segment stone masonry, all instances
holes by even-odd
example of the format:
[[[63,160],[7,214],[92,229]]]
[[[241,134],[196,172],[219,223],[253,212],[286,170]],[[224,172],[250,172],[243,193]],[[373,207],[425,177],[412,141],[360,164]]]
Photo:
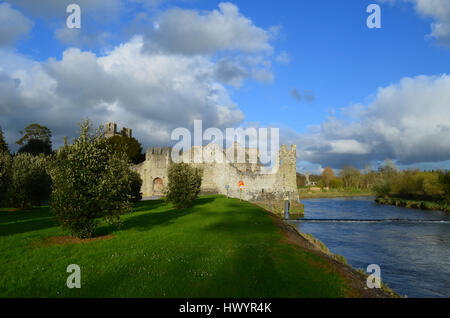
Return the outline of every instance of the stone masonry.
[[[202,194],[221,194],[236,198],[240,197],[238,182],[242,179],[246,185],[242,193],[242,199],[250,201],[263,200],[268,194],[275,199],[282,200],[291,193],[291,199],[298,200],[298,194],[296,180],[296,146],[292,145],[289,150],[288,146],[282,145],[278,156],[279,167],[276,173],[266,174],[260,173],[264,168],[260,163],[247,163],[249,156],[252,152],[258,153],[256,149],[245,148],[246,162],[236,164],[225,160],[217,162],[211,159],[218,155],[226,157],[226,151],[214,144],[203,147],[192,147],[190,159],[185,161],[196,166],[203,168]],[[165,187],[168,182],[167,169],[172,162],[171,157],[172,148],[149,148],[146,152],[146,161],[132,168],[141,175],[143,181],[142,192],[144,197],[163,195]],[[203,163],[194,163],[194,153],[200,154],[203,158]],[[236,142],[233,147],[236,152],[240,146]]]
[[[117,135],[131,138],[132,136],[132,129],[128,128],[122,128],[122,129],[119,133],[117,130],[117,124],[112,122],[108,123],[107,124],[105,130],[105,137],[108,138],[112,137]]]

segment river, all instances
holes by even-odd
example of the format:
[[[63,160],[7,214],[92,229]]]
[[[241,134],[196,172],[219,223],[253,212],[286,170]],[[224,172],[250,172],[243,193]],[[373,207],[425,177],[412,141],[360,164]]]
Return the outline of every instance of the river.
[[[362,268],[366,271],[368,264],[378,264],[381,269],[381,279],[398,294],[410,297],[450,297],[450,214],[439,211],[426,211],[376,204],[373,197],[355,198],[307,199],[300,200],[305,206],[305,214],[304,218],[290,222],[298,227],[302,232],[311,234],[327,245],[331,252],[343,255],[354,268]]]

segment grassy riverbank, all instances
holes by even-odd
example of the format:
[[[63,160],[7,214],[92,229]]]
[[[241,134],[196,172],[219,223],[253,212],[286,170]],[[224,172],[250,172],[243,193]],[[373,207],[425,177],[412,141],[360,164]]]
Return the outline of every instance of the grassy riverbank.
[[[438,210],[450,213],[450,204],[445,201],[434,202],[432,201],[412,200],[397,198],[382,197],[378,197],[375,201],[380,204],[392,205],[409,208],[413,208],[427,210]]]
[[[119,229],[105,224],[99,228],[96,239],[82,241],[65,236],[50,214],[48,206],[30,211],[0,211],[0,297],[359,297],[382,297],[387,295],[379,290],[366,290],[364,277],[349,267],[317,251],[289,226],[273,215],[250,203],[218,196],[206,196],[196,200],[193,208],[178,210],[160,200],[137,203],[132,213],[123,217],[123,227]],[[81,289],[67,289],[66,284],[68,264],[78,264],[81,269]]]
[[[373,196],[376,194],[370,190],[336,189],[331,189],[327,190],[323,189],[319,189],[313,190],[309,188],[299,188],[299,195],[300,199],[315,198],[329,198],[346,197],[369,196]]]

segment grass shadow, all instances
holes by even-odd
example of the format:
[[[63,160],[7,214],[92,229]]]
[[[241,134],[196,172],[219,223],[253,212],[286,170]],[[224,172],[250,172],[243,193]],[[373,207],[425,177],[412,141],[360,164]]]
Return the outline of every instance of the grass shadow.
[[[177,219],[181,217],[186,216],[194,211],[190,209],[173,209],[159,212],[151,212],[145,213],[130,217],[124,220],[120,227],[113,225],[108,225],[100,227],[96,230],[95,236],[101,236],[110,234],[118,230],[121,231],[126,231],[132,229],[140,231],[148,231],[157,226],[166,226],[173,223]]]
[[[24,233],[34,231],[41,230],[57,226],[57,224],[50,212],[49,207],[41,207],[39,208],[35,208],[31,210],[17,211],[4,211],[0,212],[0,236],[6,236]]]
[[[26,221],[46,217],[52,217],[50,212],[49,207],[44,206],[42,207],[37,207],[30,210],[26,210],[10,209],[12,210],[3,209],[0,212],[0,224],[11,223],[22,221]]]
[[[0,236],[7,236],[24,233],[29,232],[46,229],[57,226],[56,222],[53,218],[49,217],[48,218],[32,220],[21,222],[5,224],[0,224]]]
[[[133,212],[142,212],[156,209],[162,207],[166,205],[166,201],[165,203],[164,199],[159,199],[157,200],[140,201],[136,203],[135,203],[133,207]]]
[[[211,203],[214,201],[215,201],[216,197],[201,197],[196,199],[195,199],[193,203],[193,207],[195,207]]]

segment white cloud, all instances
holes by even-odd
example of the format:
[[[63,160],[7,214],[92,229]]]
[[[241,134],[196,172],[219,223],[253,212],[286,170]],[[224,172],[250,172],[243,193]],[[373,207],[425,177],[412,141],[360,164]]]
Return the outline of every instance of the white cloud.
[[[90,47],[101,46],[105,46],[107,43],[107,39],[111,38],[111,34],[107,32],[100,31],[88,33],[83,32],[82,29],[70,29],[64,26],[55,30],[54,36],[62,43],[68,45],[73,45],[79,47],[86,45]]]
[[[267,31],[254,25],[252,21],[241,14],[235,5],[222,2],[217,10],[200,12],[192,10],[172,9],[162,13],[145,28],[133,29],[142,31],[142,35],[133,36],[131,40],[109,50],[103,48],[101,56],[88,51],[72,48],[65,50],[61,60],[52,58],[43,62],[36,62],[11,51],[0,50],[0,124],[4,129],[11,146],[18,137],[18,131],[33,121],[51,127],[56,145],[61,142],[63,136],[75,136],[78,121],[89,116],[97,124],[115,120],[119,125],[133,128],[136,136],[147,145],[167,145],[170,141],[170,132],[177,127],[191,127],[194,119],[203,119],[205,126],[222,128],[238,126],[244,119],[244,114],[231,99],[228,84],[239,89],[249,77],[268,84],[275,78],[271,70],[272,47],[269,42],[273,37],[274,30]],[[19,0],[9,0],[16,6],[33,16],[54,22],[66,19],[65,7],[70,1],[43,1],[39,3]],[[55,34],[63,43],[81,45],[108,42],[110,34],[97,29],[97,33],[83,32],[86,22],[81,30],[55,29]],[[79,1],[83,13],[95,21],[109,15],[117,17],[117,8],[123,3],[118,0],[109,1],[105,12],[101,11],[103,1],[84,1]],[[140,14],[137,20],[142,19],[143,25],[150,21],[145,14]],[[143,0],[135,0],[147,6],[157,2]]]
[[[107,1],[101,0],[37,0],[39,1],[32,0],[4,0],[36,17],[41,17],[47,19],[65,20],[67,17],[66,9],[69,4],[74,3],[78,4],[81,8],[83,14],[87,14],[91,16],[98,16],[99,20],[104,18],[105,15],[115,19],[123,4],[121,0],[109,0]]]
[[[431,26],[431,31],[430,36],[435,38],[441,43],[446,46],[450,47],[450,1],[446,0],[378,0],[381,2],[386,2],[393,3],[401,1],[405,3],[412,3],[414,6],[416,11],[422,16],[426,18],[431,18],[434,20]]]
[[[7,3],[0,3],[0,47],[12,45],[18,37],[29,32],[33,26],[33,22],[27,18],[20,12],[14,9]]]
[[[273,72],[268,69],[267,69],[261,68],[263,69],[254,69],[252,72],[252,77],[257,81],[263,83],[272,83],[274,80],[274,76]]]
[[[241,87],[245,79],[249,76],[249,72],[245,68],[235,61],[227,59],[220,59],[216,64],[216,71],[215,69],[217,79],[223,82],[231,85],[237,88]]]
[[[343,109],[340,118],[331,117],[319,126],[311,127],[309,132],[305,134],[295,134],[291,132],[285,136],[286,139],[297,144],[297,152],[299,160],[305,160],[324,166],[330,165],[334,168],[340,168],[346,164],[351,164],[361,167],[367,163],[388,158],[396,159],[401,164],[412,164],[450,160],[450,74],[441,76],[419,76],[412,78],[404,78],[398,83],[379,89],[373,102],[368,105],[356,105]]]
[[[286,65],[290,63],[291,60],[289,55],[286,51],[282,51],[275,59],[278,63]]]
[[[17,137],[16,132],[31,122],[38,122],[51,128],[54,132],[55,143],[61,142],[63,135],[73,136],[76,132],[77,122],[88,116],[98,124],[114,120],[120,125],[133,128],[137,137],[147,145],[170,143],[170,131],[177,127],[191,127],[194,119],[203,119],[205,126],[223,128],[236,126],[244,120],[244,114],[232,101],[227,90],[216,78],[216,65],[204,56],[188,57],[155,53],[151,54],[141,52],[144,44],[142,37],[135,37],[131,41],[116,48],[104,56],[98,57],[94,53],[71,49],[65,51],[61,60],[52,59],[44,63],[38,63],[28,69],[9,73],[3,73],[0,77],[0,93],[2,97],[0,104],[0,124],[6,132],[10,143]]]
[[[168,52],[183,54],[212,54],[219,51],[236,50],[248,53],[252,53],[264,51],[271,51],[272,47],[269,42],[270,35],[268,31],[255,26],[252,21],[240,13],[238,7],[230,3],[219,3],[219,10],[215,10],[205,13],[201,13],[196,10],[189,10],[176,8],[165,11],[158,19],[159,28],[148,28],[147,36],[149,37],[151,47],[156,46]]]
[[[106,1],[100,0],[41,0],[37,1],[23,0],[5,0],[14,6],[26,13],[33,18],[41,18],[48,22],[51,27],[54,28],[55,38],[63,44],[81,46],[86,45],[90,47],[102,46],[109,35],[105,30],[109,24],[119,21],[120,14],[124,11],[124,0],[110,0]],[[66,20],[69,15],[66,11],[68,4],[77,3],[81,9],[82,29],[70,29],[66,27]]]

